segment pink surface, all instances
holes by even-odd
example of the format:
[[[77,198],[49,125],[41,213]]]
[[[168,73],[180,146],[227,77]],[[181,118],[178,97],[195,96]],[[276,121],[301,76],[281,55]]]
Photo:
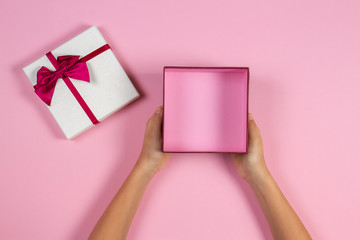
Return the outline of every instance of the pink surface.
[[[248,69],[200,68],[176,68],[166,67],[164,70],[164,121],[163,125],[164,143],[164,151],[169,152],[246,152],[247,137],[247,125],[248,73]]]
[[[251,70],[249,109],[253,114],[262,132],[268,166],[285,194],[315,239],[360,239],[358,220],[360,213],[360,164],[359,157],[360,135],[360,70],[360,2],[356,0],[332,1],[229,1],[158,1],[61,1],[23,1],[1,0],[0,5],[0,69],[1,77],[0,100],[0,239],[85,239],[135,162],[141,148],[146,121],[157,106],[162,104],[162,71],[164,65],[201,66],[248,66]],[[260,209],[247,185],[238,177],[230,160],[223,154],[173,154],[165,167],[152,181],[134,220],[129,235],[129,240],[182,239],[270,239],[270,233]],[[142,97],[94,128],[72,141],[66,140],[49,112],[33,91],[31,85],[21,69],[38,57],[94,24],[98,25],[114,52],[141,93]]]

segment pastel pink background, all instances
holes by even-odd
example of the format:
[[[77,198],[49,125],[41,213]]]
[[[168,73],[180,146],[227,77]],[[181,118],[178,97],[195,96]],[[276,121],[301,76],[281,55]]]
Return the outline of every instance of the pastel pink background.
[[[359,156],[360,136],[360,2],[356,0],[332,1],[217,1],[192,0],[172,1],[47,1],[43,0],[25,1],[1,0],[0,5],[0,69],[1,77],[0,100],[1,119],[0,132],[0,239],[85,239],[101,214],[133,166],[141,148],[145,123],[156,107],[162,103],[162,66],[168,65],[215,66],[249,66],[251,71],[250,86],[250,108],[262,132],[267,164],[281,188],[315,239],[360,239],[358,220],[360,213],[360,160]],[[165,167],[152,181],[134,220],[128,238],[132,240],[172,239],[271,239],[270,233],[264,218],[248,186],[236,173],[228,156],[220,154],[173,154]],[[97,25],[142,95],[140,99],[74,140],[66,140],[50,113],[36,96],[22,68],[43,54],[91,26]]]

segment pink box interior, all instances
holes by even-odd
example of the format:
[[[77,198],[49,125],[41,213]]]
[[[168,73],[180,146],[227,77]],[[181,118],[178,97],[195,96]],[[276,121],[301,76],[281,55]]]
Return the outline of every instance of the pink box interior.
[[[247,125],[248,103],[248,92],[249,68],[203,68],[181,67],[164,67],[164,111],[163,134],[163,152],[247,152]]]

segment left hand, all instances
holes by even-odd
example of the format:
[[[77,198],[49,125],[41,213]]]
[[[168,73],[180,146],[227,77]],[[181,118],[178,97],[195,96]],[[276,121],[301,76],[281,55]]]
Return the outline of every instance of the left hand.
[[[163,153],[162,149],[163,139],[161,132],[162,123],[163,115],[163,106],[159,106],[156,110],[152,116],[147,122],[144,139],[142,150],[139,158],[137,164],[139,164],[146,172],[151,177],[164,167],[170,154],[168,153]]]

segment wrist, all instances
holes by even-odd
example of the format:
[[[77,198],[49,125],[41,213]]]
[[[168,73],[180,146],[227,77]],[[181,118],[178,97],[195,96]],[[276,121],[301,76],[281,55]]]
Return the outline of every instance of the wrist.
[[[134,167],[134,170],[138,172],[142,175],[150,180],[152,179],[154,175],[158,172],[157,169],[153,168],[150,164],[148,160],[143,157],[139,157],[138,161],[137,162]]]
[[[247,181],[250,186],[260,185],[270,180],[272,176],[266,166],[257,169],[246,176],[245,180]]]

